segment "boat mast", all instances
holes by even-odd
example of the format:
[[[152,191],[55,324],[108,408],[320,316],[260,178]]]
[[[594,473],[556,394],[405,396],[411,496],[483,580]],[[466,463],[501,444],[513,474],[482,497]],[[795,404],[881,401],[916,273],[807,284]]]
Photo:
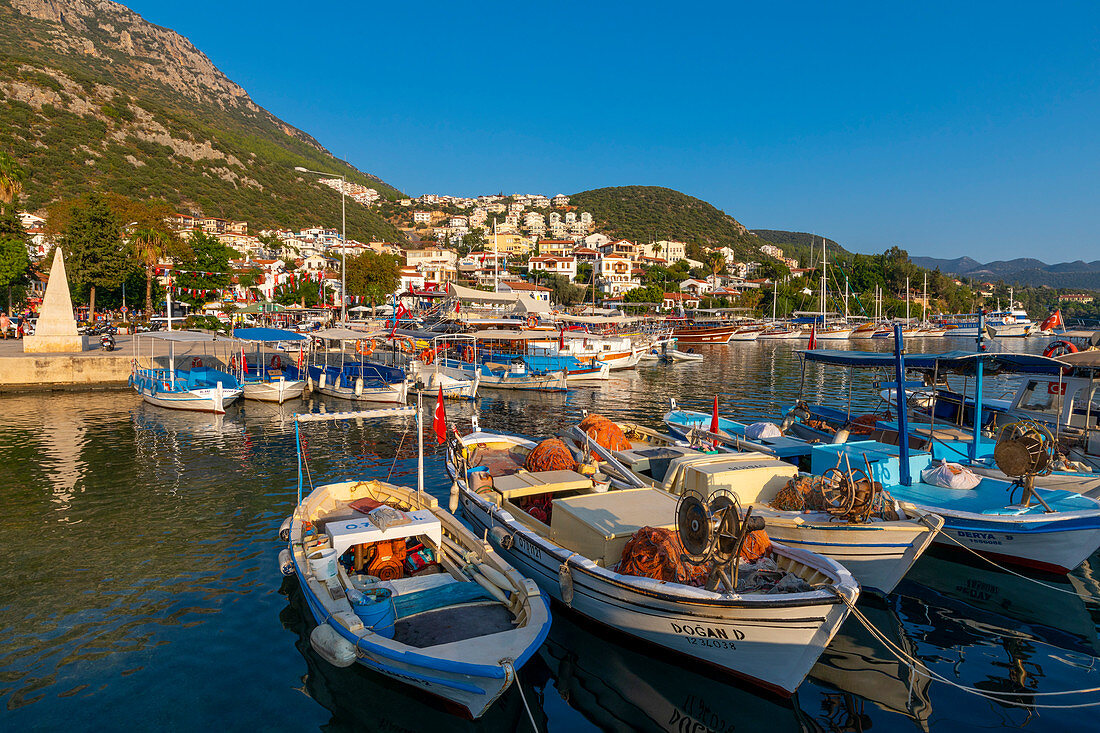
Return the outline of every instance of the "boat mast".
[[[908,276],[906,278],[906,323],[908,324],[910,320],[910,280]]]
[[[493,261],[494,273],[494,284],[493,293],[498,292],[499,287],[498,280],[498,272],[499,264],[497,252],[497,221],[495,216],[494,218],[493,230],[494,232],[494,257]]]
[[[928,310],[927,287],[927,271],[924,275],[923,295],[922,316],[922,321],[928,324]]]
[[[822,327],[824,330],[826,317],[825,315],[827,299],[826,292],[827,287],[826,268],[826,257],[825,240],[823,236],[822,251],[822,260],[821,262],[822,268],[821,312],[822,319],[821,320]]]
[[[773,298],[773,327],[775,323],[777,318],[777,292],[778,278],[777,276],[773,284],[774,285]]]

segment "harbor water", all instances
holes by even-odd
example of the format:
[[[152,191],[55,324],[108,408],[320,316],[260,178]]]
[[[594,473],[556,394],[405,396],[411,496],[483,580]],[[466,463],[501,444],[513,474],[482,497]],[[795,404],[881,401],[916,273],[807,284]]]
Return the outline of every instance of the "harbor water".
[[[0,398],[0,578],[0,730],[376,730],[380,731],[531,730],[526,701],[539,730],[797,731],[930,730],[1096,730],[1095,709],[1062,707],[1098,696],[1042,696],[1064,690],[1100,688],[1100,585],[1094,575],[1096,555],[1067,577],[1018,576],[973,558],[939,552],[923,557],[891,597],[862,599],[860,607],[881,638],[850,617],[794,698],[783,701],[716,676],[686,659],[660,656],[556,608],[551,636],[514,685],[481,721],[455,718],[409,689],[359,668],[334,669],[309,649],[311,622],[294,585],[279,574],[277,527],[296,505],[297,472],[292,412],[351,409],[347,403],[313,397],[284,407],[248,402],[222,417],[174,412],[147,405],[130,392],[16,394]],[[856,412],[877,408],[872,375],[809,367],[803,375],[790,341],[698,347],[707,360],[670,366],[654,364],[615,374],[607,385],[560,394],[484,393],[477,403],[448,403],[448,422],[466,431],[476,410],[483,428],[539,436],[556,432],[590,411],[658,427],[670,396],[689,409],[708,410],[717,392],[723,414],[745,420],[781,415],[803,389],[807,400],[843,406],[851,390]],[[317,484],[347,478],[380,478],[415,486],[417,439],[411,418],[381,422],[316,423],[302,426],[310,482]],[[426,431],[426,488],[445,502],[450,485],[433,435]],[[954,684],[916,675],[886,647],[915,658]],[[963,688],[1009,693],[1011,705],[978,698]],[[928,340],[910,345],[915,351],[960,348],[958,342]],[[985,393],[994,398],[1011,385],[994,380]],[[857,342],[860,348],[887,348],[887,343]],[[1009,348],[1042,348],[1036,340]]]

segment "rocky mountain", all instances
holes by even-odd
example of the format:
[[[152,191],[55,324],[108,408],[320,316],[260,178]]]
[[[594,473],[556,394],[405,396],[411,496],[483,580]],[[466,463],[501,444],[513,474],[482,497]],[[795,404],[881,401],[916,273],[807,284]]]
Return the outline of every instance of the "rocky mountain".
[[[943,259],[927,257],[911,257],[916,265],[930,269],[938,269],[942,272],[994,282],[1001,281],[1011,284],[1062,288],[1100,289],[1100,260],[1088,262],[1082,260],[1052,264],[1048,264],[1034,258],[1020,258],[1004,261],[981,263],[969,257],[953,259]]]
[[[24,204],[37,211],[53,200],[75,196],[94,188],[140,198],[162,197],[181,210],[250,221],[256,229],[275,225],[304,226],[339,222],[340,194],[293,170],[295,166],[348,175],[348,180],[376,188],[383,196],[396,197],[400,193],[380,179],[341,162],[308,134],[291,126],[258,105],[184,36],[150,23],[123,5],[107,0],[0,0],[0,148],[12,152],[28,174]],[[359,239],[382,238],[397,242],[403,235],[374,212],[348,200],[348,235]]]
[[[642,242],[667,239],[703,246],[719,247],[727,246],[737,251],[740,256],[758,255],[759,246],[765,243],[734,218],[705,201],[671,189],[653,186],[623,186],[596,189],[574,194],[570,197],[570,205],[591,213],[600,230],[611,235]]]

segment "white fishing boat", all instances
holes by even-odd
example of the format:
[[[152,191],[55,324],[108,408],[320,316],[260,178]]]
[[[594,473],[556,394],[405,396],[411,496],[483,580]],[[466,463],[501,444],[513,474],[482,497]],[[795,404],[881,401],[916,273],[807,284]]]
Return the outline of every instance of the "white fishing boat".
[[[439,698],[476,720],[516,681],[516,673],[541,646],[550,628],[549,607],[536,585],[526,579],[423,490],[422,429],[418,413],[421,464],[416,490],[378,481],[346,481],[319,486],[302,499],[302,455],[299,442],[299,502],[280,530],[280,538],[289,543],[278,559],[283,573],[296,576],[316,626],[310,633],[310,645],[325,661],[341,668],[355,663]],[[376,418],[409,413],[407,408],[346,413],[297,415],[295,426],[311,420]]]
[[[784,696],[797,688],[837,630],[860,592],[857,583],[841,565],[814,553],[775,544],[760,562],[775,568],[780,581],[755,587],[751,582],[709,585],[712,589],[618,572],[619,562],[627,543],[643,528],[666,528],[694,551],[717,547],[716,518],[704,504],[682,511],[677,497],[655,488],[601,492],[591,479],[574,471],[521,471],[525,458],[535,444],[527,439],[478,431],[452,441],[448,454],[448,468],[455,480],[451,505],[461,504],[476,533],[485,533],[492,544],[547,594],[586,617],[720,671],[752,681]],[[688,542],[677,518],[701,511]],[[545,523],[529,511],[532,502],[551,507]],[[740,529],[751,526],[747,515]]]
[[[930,545],[943,525],[943,518],[927,512],[902,513],[886,496],[877,502],[873,485],[847,481],[844,470],[828,477],[832,483],[807,481],[795,466],[767,454],[755,451],[706,453],[679,445],[677,439],[650,435],[629,450],[609,451],[595,444],[576,428],[571,433],[577,445],[595,453],[602,460],[601,469],[619,488],[656,487],[676,496],[690,489],[706,498],[719,491],[731,491],[745,507],[751,506],[754,514],[765,519],[769,537],[788,546],[814,551],[843,565],[863,587],[888,595]],[[840,502],[826,508],[781,510],[781,493],[801,483],[829,498],[866,488],[860,499],[868,504],[865,511],[852,510]],[[624,433],[628,439],[638,434],[627,426]],[[699,437],[707,441],[708,432]]]
[[[227,407],[241,396],[242,391],[236,378],[224,370],[224,361],[207,351],[232,342],[209,333],[194,331],[169,331],[134,335],[135,352],[129,384],[147,403],[171,409],[224,414]],[[139,366],[139,343],[143,338],[149,345],[148,367]],[[192,349],[200,344],[204,353],[189,353],[177,359],[176,344],[185,345]],[[168,344],[168,356],[156,356],[156,344]],[[165,363],[165,367],[157,367],[158,359]]]
[[[480,386],[484,388],[511,390],[551,392],[567,391],[568,382],[564,371],[545,372],[530,370],[522,359],[517,358],[507,367],[497,364],[483,364],[477,367],[479,372]]]
[[[704,354],[693,351],[683,351],[673,348],[669,348],[661,352],[659,359],[667,363],[704,361]]]
[[[315,332],[312,336],[316,339],[339,343],[339,364],[330,364],[330,353],[314,349],[313,356],[318,361],[307,366],[307,388],[328,396],[359,402],[404,404],[407,398],[408,384],[405,371],[399,368],[378,363],[368,360],[373,354],[377,340],[371,338],[369,334],[342,328],[333,328]],[[349,342],[354,343],[356,358],[348,362],[345,346]]]
[[[306,386],[303,366],[307,337],[295,332],[272,328],[236,328],[233,334],[235,339],[253,343],[254,349],[251,360],[243,347],[239,355],[235,354],[231,357],[230,364],[242,387],[244,399],[272,402],[279,404],[302,397]],[[300,346],[297,356],[277,351],[269,354],[264,351],[263,346],[282,343]]]

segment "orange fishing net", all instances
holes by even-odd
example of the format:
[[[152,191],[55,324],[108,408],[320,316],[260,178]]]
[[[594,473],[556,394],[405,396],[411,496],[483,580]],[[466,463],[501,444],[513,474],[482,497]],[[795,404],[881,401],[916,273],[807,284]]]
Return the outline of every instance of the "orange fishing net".
[[[682,559],[683,549],[677,534],[667,529],[646,526],[635,532],[624,548],[617,572],[624,574],[702,587],[706,583],[707,572],[705,567],[685,563]]]
[[[787,485],[781,489],[770,503],[771,507],[784,511],[824,510],[826,505],[819,486],[818,487],[810,476],[799,476],[790,479]]]
[[[608,421],[608,418],[596,413],[591,413],[582,419],[579,424],[580,430],[587,432],[591,426],[597,423]]]
[[[764,529],[749,532],[741,549],[740,555],[741,559],[751,562],[755,561],[770,554],[772,549],[770,539]]]
[[[632,445],[617,425],[607,420],[590,424],[584,431],[599,445],[609,450],[630,450]]]
[[[562,441],[551,437],[539,443],[529,454],[524,465],[527,470],[532,471],[575,470],[576,464],[570,451]]]

